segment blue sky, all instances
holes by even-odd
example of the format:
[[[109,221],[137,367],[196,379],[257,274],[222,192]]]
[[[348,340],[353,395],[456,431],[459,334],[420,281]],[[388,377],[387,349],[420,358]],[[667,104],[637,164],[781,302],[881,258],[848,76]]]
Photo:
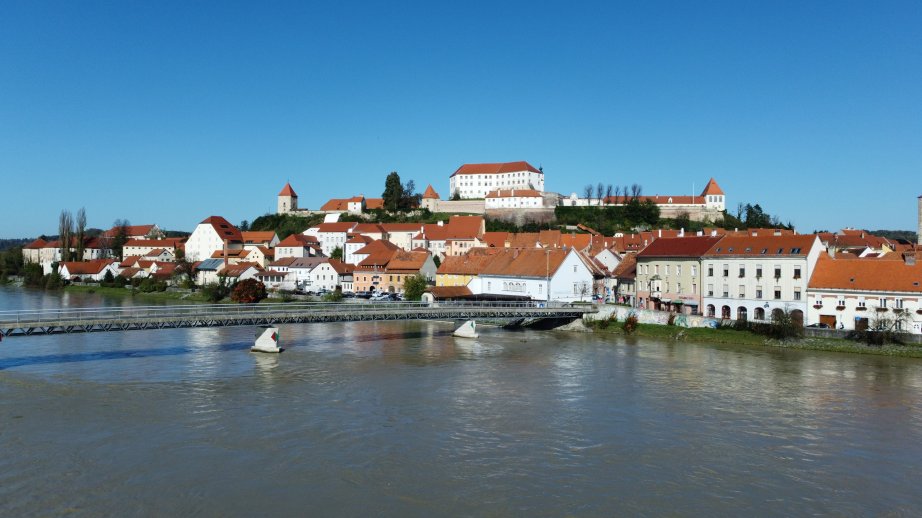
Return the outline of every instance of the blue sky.
[[[386,173],[395,170],[423,190],[429,182],[445,197],[449,176],[461,163],[526,160],[545,169],[547,190],[569,194],[588,183],[641,184],[645,194],[687,194],[715,176],[731,204],[755,202],[805,231],[845,227],[916,229],[916,201],[922,190],[922,2],[851,2],[374,2],[49,2],[13,0],[0,4],[0,238],[55,233],[59,210],[86,208],[90,226],[108,228],[117,217],[187,231],[212,213],[236,222],[274,211],[276,194],[289,178],[305,206],[315,208],[330,197],[381,196]]]

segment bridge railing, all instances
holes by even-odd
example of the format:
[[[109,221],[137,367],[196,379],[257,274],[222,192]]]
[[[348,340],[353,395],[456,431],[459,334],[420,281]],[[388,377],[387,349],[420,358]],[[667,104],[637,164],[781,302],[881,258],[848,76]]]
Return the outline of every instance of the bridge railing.
[[[428,308],[437,309],[455,308],[512,309],[537,308],[555,309],[572,308],[571,304],[563,302],[526,301],[506,302],[483,301],[421,302],[395,302],[351,302],[329,303],[322,302],[300,303],[220,304],[106,307],[100,308],[64,308],[12,311],[0,311],[0,324],[26,323],[35,324],[60,324],[69,322],[159,319],[191,319],[236,316],[243,318],[277,314],[332,313],[372,313],[408,311],[421,311]]]

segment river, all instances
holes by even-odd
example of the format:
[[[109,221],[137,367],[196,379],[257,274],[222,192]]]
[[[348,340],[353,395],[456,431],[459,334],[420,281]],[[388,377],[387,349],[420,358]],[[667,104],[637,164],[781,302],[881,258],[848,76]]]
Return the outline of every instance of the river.
[[[922,360],[603,337],[598,335],[482,328],[476,341],[452,338],[450,324],[431,322],[364,322],[282,326],[283,355],[259,355],[248,352],[255,332],[250,328],[187,329],[5,338],[0,345],[0,514],[7,516],[101,515],[304,516],[466,516],[757,515],[922,515],[917,479],[922,465]],[[0,287],[0,309],[126,303],[87,295],[56,296]]]

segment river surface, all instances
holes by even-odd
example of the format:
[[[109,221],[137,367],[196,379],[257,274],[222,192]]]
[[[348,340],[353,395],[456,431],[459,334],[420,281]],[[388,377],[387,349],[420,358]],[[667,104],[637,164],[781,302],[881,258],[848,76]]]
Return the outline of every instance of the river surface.
[[[248,352],[255,331],[250,328],[163,330],[7,338],[0,344],[0,516],[443,516],[683,516],[922,515],[922,360],[613,338],[584,334],[480,328],[481,337],[475,341],[452,338],[450,324],[431,322],[367,322],[281,326],[285,354],[259,355]],[[0,287],[0,310],[123,302],[86,295],[53,296]]]

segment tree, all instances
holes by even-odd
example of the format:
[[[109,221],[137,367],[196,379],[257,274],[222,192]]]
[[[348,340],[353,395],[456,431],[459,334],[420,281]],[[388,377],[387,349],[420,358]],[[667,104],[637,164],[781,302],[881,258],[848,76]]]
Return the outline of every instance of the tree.
[[[115,219],[113,226],[116,231],[111,240],[111,249],[116,258],[123,261],[123,251],[124,245],[128,240],[128,227],[130,226],[130,222],[125,219]]]
[[[337,246],[338,247],[335,247],[331,254],[330,258],[335,259],[341,261],[343,260],[343,250],[341,247]]]
[[[613,191],[613,187],[610,183],[606,185],[605,196],[606,199],[611,199],[612,197]]]
[[[64,262],[70,261],[71,257],[70,249],[73,232],[73,219],[69,210],[62,210],[59,216],[59,240],[61,244],[61,261]]]
[[[631,198],[636,200],[637,199],[641,196],[642,192],[642,187],[638,184],[634,183],[636,184],[632,184],[631,189]]]
[[[599,205],[602,205],[602,201],[604,193],[604,187],[603,185],[600,181],[596,186],[596,197],[599,201]]]
[[[385,182],[385,189],[382,195],[384,207],[392,211],[397,211],[400,206],[404,196],[404,189],[401,183],[399,174],[395,171],[389,173]]]
[[[196,275],[194,265],[195,264],[187,260],[183,254],[178,253],[176,263],[177,265],[174,271],[174,275],[178,276],[185,279],[184,283],[190,288],[194,289],[196,285]]]
[[[86,214],[85,209],[81,207],[77,213],[75,242],[76,248],[76,260],[80,261],[84,260],[84,256],[86,232]]]
[[[250,229],[250,225],[248,221],[249,220],[243,219],[239,225],[239,230],[244,231],[249,231]]]
[[[584,188],[584,196],[587,200],[587,205],[591,205],[592,196],[593,192],[593,188],[592,184],[587,184]]]
[[[247,279],[237,283],[234,287],[231,293],[231,298],[234,302],[247,304],[252,303],[256,303],[266,298],[268,295],[265,285],[260,281],[253,279]]]
[[[419,301],[428,286],[426,278],[420,274],[406,278],[404,282],[404,296],[407,301]]]

